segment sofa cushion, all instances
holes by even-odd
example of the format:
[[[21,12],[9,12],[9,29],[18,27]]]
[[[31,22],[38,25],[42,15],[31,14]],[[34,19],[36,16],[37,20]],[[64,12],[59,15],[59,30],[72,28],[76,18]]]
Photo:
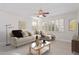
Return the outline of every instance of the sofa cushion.
[[[13,37],[17,37],[18,38],[23,37],[22,32],[22,30],[12,30]]]

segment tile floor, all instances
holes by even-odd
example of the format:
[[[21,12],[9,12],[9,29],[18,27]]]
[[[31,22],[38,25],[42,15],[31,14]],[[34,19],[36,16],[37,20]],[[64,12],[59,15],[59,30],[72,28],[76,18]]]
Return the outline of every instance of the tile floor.
[[[54,40],[56,41],[51,41],[52,45],[51,43],[51,51],[50,52],[48,51],[42,55],[73,55],[75,54],[71,52],[71,43],[62,41],[60,41]],[[18,47],[19,48],[10,47],[12,46],[0,46],[0,55],[33,55],[29,53],[29,44],[26,44],[26,45]],[[77,52],[76,54],[78,54]]]

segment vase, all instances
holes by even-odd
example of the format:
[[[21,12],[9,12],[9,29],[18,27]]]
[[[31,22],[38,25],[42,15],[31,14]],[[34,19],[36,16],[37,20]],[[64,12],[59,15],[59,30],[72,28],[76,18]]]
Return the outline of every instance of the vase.
[[[37,35],[36,38],[36,46],[39,46],[39,40]]]
[[[43,42],[44,43],[46,43],[44,39]]]

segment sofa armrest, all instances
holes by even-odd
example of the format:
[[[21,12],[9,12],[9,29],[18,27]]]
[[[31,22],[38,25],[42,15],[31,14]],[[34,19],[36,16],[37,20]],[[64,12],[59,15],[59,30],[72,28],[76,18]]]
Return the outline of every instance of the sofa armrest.
[[[17,44],[17,39],[19,39],[15,37],[11,37],[11,41],[10,39],[11,45],[16,46]]]
[[[15,41],[19,38],[14,37],[11,37],[11,40]]]

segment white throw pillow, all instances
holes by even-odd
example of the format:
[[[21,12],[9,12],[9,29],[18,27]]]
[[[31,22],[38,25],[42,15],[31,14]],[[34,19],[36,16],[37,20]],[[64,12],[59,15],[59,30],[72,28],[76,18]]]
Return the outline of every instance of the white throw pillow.
[[[27,31],[24,31],[23,33],[23,37],[27,37],[28,35]]]

